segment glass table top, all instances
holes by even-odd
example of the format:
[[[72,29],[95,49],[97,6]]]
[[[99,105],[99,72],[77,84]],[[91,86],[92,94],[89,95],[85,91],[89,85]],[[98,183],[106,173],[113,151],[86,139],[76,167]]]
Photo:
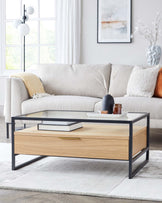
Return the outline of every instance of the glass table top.
[[[50,110],[52,111],[43,111],[30,114],[27,114],[13,117],[16,119],[35,120],[64,120],[68,121],[73,120],[81,120],[82,122],[91,121],[108,122],[112,121],[113,122],[129,122],[139,120],[145,117],[147,117],[148,113],[125,113],[118,115],[120,114],[103,114],[92,112],[71,111],[54,111]]]

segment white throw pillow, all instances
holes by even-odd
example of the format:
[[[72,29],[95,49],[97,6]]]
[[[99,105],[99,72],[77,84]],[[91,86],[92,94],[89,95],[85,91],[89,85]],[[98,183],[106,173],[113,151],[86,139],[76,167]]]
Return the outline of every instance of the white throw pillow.
[[[127,96],[136,96],[147,97],[151,97],[153,96],[156,83],[158,73],[159,69],[159,67],[143,68],[136,66],[135,66],[130,76],[127,87]]]

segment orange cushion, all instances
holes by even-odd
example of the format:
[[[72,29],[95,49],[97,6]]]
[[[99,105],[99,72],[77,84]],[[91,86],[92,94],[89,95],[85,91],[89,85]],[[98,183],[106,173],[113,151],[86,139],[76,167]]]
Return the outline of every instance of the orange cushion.
[[[162,98],[162,67],[159,71],[156,84],[154,95],[155,97],[159,97]]]

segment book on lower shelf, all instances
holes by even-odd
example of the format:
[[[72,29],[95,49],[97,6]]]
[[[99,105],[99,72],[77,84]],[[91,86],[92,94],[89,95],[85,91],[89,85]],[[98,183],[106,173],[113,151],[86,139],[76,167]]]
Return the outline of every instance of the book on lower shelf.
[[[69,122],[53,121],[44,121],[41,123],[37,124],[37,128],[38,130],[53,131],[72,131],[83,127],[82,124],[83,123],[77,122]]]

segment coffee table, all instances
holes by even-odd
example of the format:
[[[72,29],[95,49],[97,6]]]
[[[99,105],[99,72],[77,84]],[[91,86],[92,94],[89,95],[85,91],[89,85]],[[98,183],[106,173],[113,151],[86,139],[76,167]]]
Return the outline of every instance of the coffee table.
[[[12,117],[12,170],[16,170],[28,165],[47,156],[73,157],[86,158],[104,159],[121,160],[129,161],[128,176],[131,180],[139,171],[149,161],[149,139],[150,117],[149,113],[128,113],[120,117],[113,116],[109,117],[93,117],[92,112],[90,118],[88,112],[66,111],[43,111],[30,114]],[[36,126],[22,129],[23,130],[16,130],[16,122],[19,121],[27,122],[57,121],[68,121],[83,122],[83,128],[69,132],[47,131],[41,131],[37,130]],[[22,164],[16,165],[16,156],[21,155],[21,154],[32,155],[39,155],[38,157]],[[146,155],[146,159],[133,170],[133,163],[137,161],[142,155]],[[146,125],[136,125],[140,120],[145,120]]]

